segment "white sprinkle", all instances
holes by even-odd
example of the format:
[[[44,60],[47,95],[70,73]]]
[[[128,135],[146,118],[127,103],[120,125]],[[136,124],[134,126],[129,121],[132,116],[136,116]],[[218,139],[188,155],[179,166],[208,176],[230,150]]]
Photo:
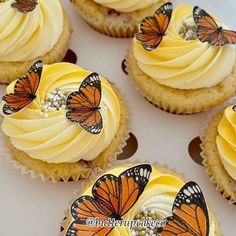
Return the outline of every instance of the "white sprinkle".
[[[144,207],[143,205],[141,208],[141,211],[145,211],[146,209],[145,205]]]
[[[54,95],[50,93],[49,93],[47,97],[50,99],[53,99],[54,97]]]
[[[60,106],[58,102],[54,102],[54,106],[59,107]]]

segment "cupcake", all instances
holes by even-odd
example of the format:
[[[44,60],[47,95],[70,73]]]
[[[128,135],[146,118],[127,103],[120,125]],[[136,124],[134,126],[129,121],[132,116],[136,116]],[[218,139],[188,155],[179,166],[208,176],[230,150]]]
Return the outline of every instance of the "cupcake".
[[[140,32],[134,38],[128,54],[128,66],[130,75],[135,85],[145,97],[149,101],[156,106],[166,111],[177,114],[188,114],[195,113],[207,110],[222,102],[234,94],[236,86],[235,46],[229,44],[224,46],[218,47],[212,45],[207,42],[203,42],[197,37],[201,37],[196,32],[198,28],[196,23],[193,18],[193,8],[186,4],[181,4],[171,13],[171,9],[159,9],[155,14],[162,14],[168,15],[164,11],[169,13],[168,17],[165,22],[169,21],[169,25],[165,25],[166,31],[163,31],[151,40],[149,35],[145,31],[149,22],[152,17],[145,18],[140,25]],[[145,43],[146,39],[144,33],[149,37],[150,41]],[[195,14],[204,12],[200,8]],[[224,25],[220,22],[219,25]]]
[[[203,163],[207,170],[207,172],[210,176],[212,182],[216,184],[217,188],[229,202],[235,204],[236,202],[236,148],[235,150],[236,142],[235,130],[236,124],[236,110],[235,106],[229,106],[210,119],[210,122],[202,137],[202,156],[204,160]]]
[[[7,0],[3,1],[0,1],[0,68],[0,83],[9,83],[26,74],[28,69],[35,61],[40,60],[47,64],[51,64],[62,60],[67,50],[71,34],[71,30],[69,22],[65,12],[62,8],[59,0],[49,0],[51,1],[41,0],[27,2],[11,0]]]
[[[116,155],[120,152],[128,136],[129,131],[127,106],[123,96],[116,86],[97,74],[88,71],[76,65],[68,63],[58,63],[42,67],[42,63],[39,61],[32,66],[26,76],[11,83],[7,88],[6,96],[4,96],[1,106],[3,116],[2,129],[5,141],[12,160],[16,162],[18,167],[25,172],[25,169],[35,176],[39,175],[44,179],[52,179],[54,182],[59,181],[77,180],[87,178],[98,168],[105,169],[115,161]],[[27,92],[30,90],[35,92]]]
[[[96,30],[106,35],[114,37],[125,38],[132,37],[137,31],[137,26],[140,21],[147,15],[152,14],[155,10],[157,8],[165,2],[165,0],[150,0],[146,1],[140,0],[134,0],[136,1],[129,0],[123,1],[125,0],[70,0],[76,7],[87,23]]]
[[[173,214],[172,210],[177,214],[181,207],[185,207],[185,211],[192,203],[191,208],[195,204],[199,204],[198,212],[199,220],[203,220],[200,224],[202,228],[201,235],[208,235],[212,236],[221,235],[216,219],[210,208],[207,209],[205,201],[199,186],[195,182],[190,182],[185,185],[185,180],[181,176],[170,170],[155,164],[154,165],[144,164],[139,165],[123,164],[111,169],[104,174],[99,175],[83,186],[78,198],[72,204],[70,210],[67,211],[66,218],[62,226],[62,236],[75,235],[85,235],[87,229],[95,235],[150,235],[175,235],[173,234],[166,234],[166,232],[173,232],[171,228],[172,221],[178,222],[179,231],[183,226],[189,235],[193,235],[191,230],[194,224],[196,215],[192,217],[192,220],[189,226],[184,225],[183,221],[178,221]],[[134,225],[134,222],[147,221],[149,221],[149,225]],[[109,222],[116,222],[117,226],[109,228]],[[105,228],[97,226],[102,223],[105,225],[105,220],[109,221]],[[102,220],[95,226],[92,219]],[[119,215],[115,214],[117,208],[119,209]],[[110,217],[109,208],[113,213]],[[204,211],[204,216],[199,212]],[[206,221],[202,219],[206,216]],[[132,220],[133,225],[129,224]],[[117,201],[120,206],[117,207]],[[200,230],[195,228],[196,232]]]

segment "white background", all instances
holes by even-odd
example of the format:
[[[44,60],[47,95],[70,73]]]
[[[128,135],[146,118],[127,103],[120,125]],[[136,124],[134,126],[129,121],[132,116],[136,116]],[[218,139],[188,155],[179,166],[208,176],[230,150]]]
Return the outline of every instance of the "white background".
[[[171,168],[175,168],[178,172],[182,173],[190,180],[196,181],[201,186],[207,200],[212,206],[217,216],[222,231],[225,236],[231,236],[236,235],[236,229],[235,218],[236,206],[228,204],[226,200],[215,190],[215,186],[211,183],[203,168],[191,160],[187,151],[189,142],[195,137],[199,135],[202,127],[208,115],[208,112],[199,114],[186,116],[179,116],[166,113],[150,105],[134,88],[128,76],[123,73],[121,69],[121,63],[131,42],[131,39],[118,39],[110,38],[96,32],[87,25],[75,11],[68,0],[63,0],[63,4],[69,15],[74,31],[71,42],[71,48],[77,52],[79,65],[102,74],[117,84],[117,85],[126,96],[130,106],[133,119],[132,130],[138,139],[139,147],[135,157],[152,161],[157,161],[161,164],[167,164]],[[23,176],[1,157],[0,159],[0,236],[11,236],[16,235],[23,236],[51,236],[58,235],[60,227],[60,223],[64,216],[64,210],[69,207],[69,203],[73,198],[73,194],[78,187],[78,183],[58,183],[54,184],[51,182],[42,183],[38,178],[33,180],[28,176]],[[232,0],[216,0],[186,1],[199,6],[213,13],[227,25],[236,30],[236,18],[235,14],[236,6],[236,2]],[[4,85],[1,88],[1,96],[4,92]],[[174,3],[184,2],[179,0]]]

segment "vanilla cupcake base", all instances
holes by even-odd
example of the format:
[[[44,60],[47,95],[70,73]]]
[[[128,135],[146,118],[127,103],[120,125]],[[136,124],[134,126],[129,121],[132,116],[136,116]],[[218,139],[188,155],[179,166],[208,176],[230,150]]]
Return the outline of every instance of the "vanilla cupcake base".
[[[77,197],[81,196],[86,189],[91,188],[94,183],[98,177],[102,175],[102,173],[98,172],[94,178],[94,176],[90,177],[90,179],[85,182],[80,183],[79,189],[80,190],[76,193]],[[184,182],[187,182],[186,178],[172,170],[166,167],[162,166],[157,163],[155,163],[151,165],[163,174],[164,174],[176,176]],[[73,220],[73,219],[70,213],[70,209],[65,210],[65,217],[61,224],[61,231],[60,236],[65,236],[66,232],[70,225]],[[222,235],[220,229],[220,228],[214,213],[208,203],[208,210],[210,223],[214,225],[215,230],[214,231],[214,236],[220,236]],[[133,165],[141,164],[141,162],[139,163],[134,161],[128,164],[121,164],[119,165],[126,166],[129,168]],[[74,202],[74,198],[70,203],[70,205]],[[149,163],[146,161],[142,163]]]
[[[108,147],[97,157],[92,161],[87,161],[81,160],[77,162],[73,163],[62,163],[58,164],[50,163],[32,158],[22,151],[15,148],[11,143],[9,137],[4,135],[3,137],[9,151],[11,158],[15,164],[15,168],[19,169],[20,168],[22,172],[28,174],[33,172],[33,177],[40,176],[42,180],[46,180],[50,179],[54,182],[61,181],[67,182],[68,181],[76,181],[87,178],[93,174],[96,169],[102,169],[104,170],[110,167],[116,160],[117,155],[122,152],[122,148],[124,147],[129,136],[130,129],[128,119],[128,110],[126,102],[124,97],[122,93],[111,83],[113,90],[116,94],[120,103],[121,114],[119,126],[118,130]],[[4,149],[0,151],[4,153]]]
[[[229,175],[225,169],[223,164],[218,153],[217,145],[216,142],[216,138],[218,134],[218,127],[220,122],[223,117],[224,111],[223,111],[219,113],[211,120],[206,131],[206,132],[202,138],[202,148],[203,152],[201,154],[204,160],[203,163],[207,171],[207,172],[211,178],[210,180],[217,186],[217,190],[221,192],[226,199],[232,204],[236,204],[236,181]]]
[[[165,111],[176,114],[190,114],[205,111],[221,103],[227,99],[235,93],[236,85],[236,62],[231,73],[229,76],[225,77],[223,81],[213,87],[191,90],[176,89],[162,85],[149,76],[144,73],[139,67],[133,53],[133,47],[131,47],[128,54],[128,66],[129,74],[137,87],[142,93],[146,98],[150,102]]]
[[[70,0],[76,7],[87,23],[93,28],[99,32],[112,37],[127,38],[132,37],[137,32],[138,28],[138,23],[145,17],[149,15],[153,15],[156,10],[167,1],[162,0],[154,4],[147,8],[128,13],[120,13],[96,3],[92,0]]]
[[[24,76],[27,72],[28,70],[36,61],[41,60],[46,64],[52,64],[58,62],[60,62],[64,57],[68,49],[69,45],[69,43],[72,31],[69,20],[65,12],[64,13],[64,27],[61,35],[58,41],[54,47],[46,54],[44,55],[28,61],[22,62],[5,62],[0,60],[0,83],[4,84],[8,84],[20,77]],[[45,37],[49,37],[46,34]]]

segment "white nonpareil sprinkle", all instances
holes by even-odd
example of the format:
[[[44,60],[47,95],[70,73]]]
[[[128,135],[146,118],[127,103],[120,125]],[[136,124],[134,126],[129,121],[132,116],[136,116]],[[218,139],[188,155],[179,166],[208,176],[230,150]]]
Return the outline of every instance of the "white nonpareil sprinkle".
[[[59,110],[66,109],[66,100],[69,93],[70,92],[66,92],[59,89],[55,89],[55,90],[48,93],[44,101],[41,101],[41,106],[39,110],[36,110],[36,113],[45,118],[45,119],[49,117],[48,111],[49,112],[55,111]]]
[[[147,209],[146,207],[142,206],[140,211],[135,215],[134,220],[160,220],[159,215],[157,211],[153,209]],[[132,236],[152,236],[157,235],[157,228],[151,227],[143,228],[145,227],[133,227],[131,230]]]

